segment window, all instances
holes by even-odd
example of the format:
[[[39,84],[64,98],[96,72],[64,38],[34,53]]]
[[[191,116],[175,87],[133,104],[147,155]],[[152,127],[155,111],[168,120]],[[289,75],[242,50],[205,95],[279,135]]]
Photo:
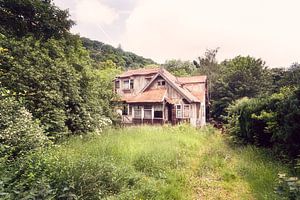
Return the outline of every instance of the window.
[[[184,116],[182,117],[187,118],[191,117],[190,116],[190,112],[191,108],[190,110],[190,105],[184,105]]]
[[[121,81],[117,80],[115,82],[115,88],[118,89],[120,88],[120,82]]]
[[[124,89],[130,89],[130,80],[124,80],[123,85],[124,83],[123,88]]]
[[[159,118],[159,119],[163,118],[163,109],[162,105],[155,105],[154,108],[154,118]]]
[[[141,106],[135,106],[134,109],[134,118],[141,118],[142,114],[141,116]]]
[[[176,105],[176,118],[182,118],[182,106],[180,105]]]
[[[158,80],[158,86],[164,86],[165,85],[165,81],[163,80]]]
[[[147,119],[152,119],[152,106],[144,106],[144,118]]]
[[[176,118],[189,118],[191,115],[191,106],[186,104],[182,105],[178,104],[177,106],[176,104]]]
[[[130,80],[130,89],[133,89],[134,87],[134,80]]]
[[[128,105],[124,105],[122,111],[122,115],[128,115]]]
[[[131,117],[132,113],[132,105],[129,105],[129,114]]]

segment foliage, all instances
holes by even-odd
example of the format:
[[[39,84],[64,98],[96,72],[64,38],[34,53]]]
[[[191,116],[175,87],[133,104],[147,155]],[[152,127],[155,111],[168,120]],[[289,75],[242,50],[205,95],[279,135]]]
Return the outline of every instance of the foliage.
[[[264,97],[249,99],[245,98],[237,101],[228,108],[228,113],[229,131],[234,135],[242,139],[246,142],[268,147],[273,147],[276,152],[282,153],[294,157],[300,154],[300,142],[299,138],[300,128],[299,124],[300,114],[300,94],[299,89],[283,88],[280,93],[275,93],[272,95]]]
[[[104,69],[94,69],[88,53],[82,46],[80,41],[76,36],[61,40],[51,39],[43,42],[30,37],[19,39],[8,38],[1,34],[0,46],[6,51],[1,54],[0,84],[4,87],[15,92],[17,99],[21,97],[24,98],[26,108],[32,113],[34,118],[40,120],[49,136],[57,139],[69,133],[80,133],[92,131],[96,130],[103,115],[109,117],[111,116],[108,110],[111,110],[110,104],[113,94],[111,82],[112,78],[112,74],[104,77],[105,71],[109,71],[108,66]]]
[[[115,48],[112,46],[98,41],[87,39],[89,38],[81,38],[82,42],[83,42],[83,46],[91,52],[91,58],[97,62],[105,62],[108,60],[110,60],[119,67],[128,68],[139,68],[149,64],[154,64],[153,60],[144,58],[133,53],[122,50],[122,48]]]
[[[4,90],[1,92],[0,101],[0,145],[1,143],[0,152],[0,157],[8,159],[12,159],[26,154],[30,151],[38,148],[44,146],[47,142],[47,138],[44,133],[42,128],[37,120],[33,120],[31,114],[18,102],[13,98],[4,96],[10,92]]]
[[[230,103],[240,98],[245,97],[255,97],[261,94],[265,94],[268,90],[270,83],[267,69],[264,63],[261,59],[256,59],[252,57],[248,56],[246,57],[238,56],[233,59],[225,61],[221,63],[222,67],[221,74],[222,74],[215,84],[214,89],[212,92],[212,112],[213,116],[217,119],[222,119],[222,116],[226,116],[226,109]]]
[[[168,60],[170,61],[166,61],[163,65],[164,68],[171,73],[176,76],[189,76],[195,73],[196,68],[192,63],[188,61],[174,60]]]
[[[0,164],[0,177],[3,182],[0,186],[0,193],[4,194],[11,199],[100,199],[195,199],[199,198],[212,199],[222,198],[239,199],[243,197],[247,199],[277,199],[277,195],[273,191],[277,173],[285,169],[279,163],[272,161],[268,153],[253,147],[233,147],[228,144],[222,135],[214,133],[215,129],[208,127],[198,130],[185,124],[175,126],[153,127],[149,126],[107,130],[104,134],[85,137],[74,137],[59,146],[49,148],[29,155],[25,158],[13,163]]]
[[[31,34],[37,38],[48,38],[53,37],[60,38],[68,33],[69,30],[74,23],[72,20],[68,19],[70,13],[66,10],[61,10],[51,3],[51,0],[8,0],[0,0],[0,32],[8,36],[13,35],[19,37],[25,36]]]

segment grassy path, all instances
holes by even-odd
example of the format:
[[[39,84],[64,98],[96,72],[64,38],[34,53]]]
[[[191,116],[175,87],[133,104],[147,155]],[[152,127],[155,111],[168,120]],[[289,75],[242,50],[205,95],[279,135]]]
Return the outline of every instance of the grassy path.
[[[276,184],[277,172],[288,170],[279,163],[273,160],[271,156],[265,151],[252,146],[237,147],[230,145],[230,142],[223,136],[219,134],[208,136],[205,137],[206,145],[201,147],[197,159],[194,160],[193,167],[194,174],[192,177],[195,194],[194,199],[227,199],[236,200],[244,199],[248,200],[255,199],[280,199],[273,191]]]

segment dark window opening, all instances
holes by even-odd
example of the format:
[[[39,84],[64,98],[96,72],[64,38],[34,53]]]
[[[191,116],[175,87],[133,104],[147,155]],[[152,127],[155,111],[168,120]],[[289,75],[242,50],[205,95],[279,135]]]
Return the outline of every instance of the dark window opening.
[[[163,112],[161,111],[154,111],[154,118],[163,118]]]
[[[118,80],[116,81],[115,82],[115,88],[118,89],[120,88],[120,81]]]
[[[158,86],[164,86],[165,85],[165,81],[163,80],[159,80],[158,82]]]
[[[130,89],[133,89],[134,87],[134,80],[130,80]]]
[[[128,105],[124,105],[122,111],[122,115],[128,115]]]

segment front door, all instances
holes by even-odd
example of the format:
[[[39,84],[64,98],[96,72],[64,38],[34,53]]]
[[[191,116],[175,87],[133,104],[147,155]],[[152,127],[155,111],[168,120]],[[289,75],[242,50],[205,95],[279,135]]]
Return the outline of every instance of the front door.
[[[172,111],[173,105],[171,104],[167,104],[168,112],[168,122],[172,122]]]

